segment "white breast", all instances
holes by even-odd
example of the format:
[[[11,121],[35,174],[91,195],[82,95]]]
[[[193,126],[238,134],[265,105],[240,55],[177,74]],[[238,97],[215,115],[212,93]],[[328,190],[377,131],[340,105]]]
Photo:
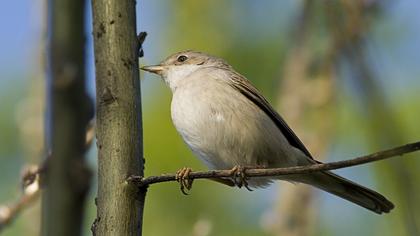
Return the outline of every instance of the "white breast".
[[[224,122],[225,118],[224,118],[223,114],[219,113],[220,112],[216,112],[215,111],[214,116],[210,117],[212,118],[216,121],[214,122]]]
[[[171,106],[171,113],[173,122],[176,128],[193,152],[211,168],[228,169],[236,165],[247,166],[288,166],[297,164],[292,154],[293,150],[281,132],[267,115],[238,91],[228,85],[225,81],[208,77],[216,75],[209,73],[201,73],[207,77],[194,74],[174,90]]]

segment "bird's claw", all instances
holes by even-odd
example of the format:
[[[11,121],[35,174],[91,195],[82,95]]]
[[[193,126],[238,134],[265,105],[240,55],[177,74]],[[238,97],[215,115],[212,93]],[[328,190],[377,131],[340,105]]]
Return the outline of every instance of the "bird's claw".
[[[177,182],[179,182],[181,191],[184,195],[188,195],[187,191],[191,190],[193,182],[193,179],[191,179],[190,180],[189,175],[192,171],[192,169],[187,167],[184,167],[176,172],[176,174],[175,178]]]
[[[246,167],[241,166],[239,165],[235,165],[230,171],[230,173],[233,183],[240,188],[243,186],[248,190],[250,191],[254,191],[249,187],[247,180],[248,180],[248,178],[245,173]]]

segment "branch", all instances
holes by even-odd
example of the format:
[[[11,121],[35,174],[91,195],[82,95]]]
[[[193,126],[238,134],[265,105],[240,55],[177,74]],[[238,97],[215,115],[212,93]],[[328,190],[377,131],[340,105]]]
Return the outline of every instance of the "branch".
[[[47,92],[48,96],[47,109],[46,150],[50,151],[51,155],[48,161],[46,170],[43,174],[41,181],[45,187],[42,193],[41,235],[77,236],[82,234],[84,219],[84,212],[87,194],[90,188],[91,172],[87,164],[85,157],[86,148],[85,143],[86,128],[93,113],[93,104],[87,93],[85,69],[86,65],[85,54],[86,56],[85,43],[86,37],[84,28],[86,24],[85,15],[86,0],[77,1],[71,0],[50,0],[48,6],[48,22],[47,27],[49,43],[48,51]]]
[[[146,193],[145,189],[138,189],[133,185],[122,184],[129,175],[143,175],[144,163],[143,154],[142,115],[138,58],[141,54],[141,46],[147,34],[142,32],[136,37],[136,1],[104,0],[91,0],[92,5],[96,84],[96,114],[98,157],[98,171],[97,216],[91,228],[93,235],[142,235],[142,229],[144,201]]]
[[[295,174],[305,174],[320,171],[324,171],[337,169],[359,165],[389,158],[417,151],[420,149],[420,141],[419,141],[390,149],[359,157],[353,159],[328,163],[323,163],[305,166],[301,166],[282,168],[258,169],[245,169],[244,174],[248,177],[277,176]],[[163,175],[143,178],[139,176],[131,176],[126,180],[133,183],[139,187],[144,187],[156,183],[172,181],[176,181],[176,177],[175,174],[161,174]],[[208,171],[191,172],[188,179],[204,179],[233,177],[232,176],[231,170],[212,170]]]
[[[0,233],[7,226],[11,224],[16,217],[18,216],[21,211],[25,209],[33,202],[39,197],[40,183],[39,184],[40,174],[43,169],[36,166],[30,166],[23,171],[21,182],[23,187],[22,195],[18,199],[16,202],[10,205],[0,205]]]
[[[48,153],[42,162],[38,165],[31,165],[24,168],[22,172],[21,179],[22,192],[17,201],[10,205],[4,204],[0,205],[0,233],[15,220],[20,213],[29,207],[32,203],[38,199],[40,195],[40,191],[45,187],[45,183],[43,183],[42,179],[45,178],[45,173],[48,167],[48,164],[51,158],[51,153]],[[85,149],[87,150],[91,145],[93,141],[95,131],[94,120],[88,123],[86,135],[85,140]]]

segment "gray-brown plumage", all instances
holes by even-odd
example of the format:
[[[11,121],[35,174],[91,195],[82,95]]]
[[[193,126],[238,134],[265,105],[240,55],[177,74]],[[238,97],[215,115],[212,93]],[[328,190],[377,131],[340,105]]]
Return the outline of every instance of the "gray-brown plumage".
[[[160,65],[143,67],[144,70],[161,75],[172,91],[171,116],[176,129],[194,153],[198,157],[211,169],[230,169],[237,166],[274,168],[307,165],[317,163],[303,144],[282,118],[254,86],[222,59],[199,52],[193,51],[184,51],[172,55],[163,61]],[[323,171],[309,174],[254,178],[248,182],[251,187],[265,187],[274,180],[278,179],[309,184],[359,205],[379,214],[390,211],[395,206],[380,194],[374,191],[343,178],[328,171]]]

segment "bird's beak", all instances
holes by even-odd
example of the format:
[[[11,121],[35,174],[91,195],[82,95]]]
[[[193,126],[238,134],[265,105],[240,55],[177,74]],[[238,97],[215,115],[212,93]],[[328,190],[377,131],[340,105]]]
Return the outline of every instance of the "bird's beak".
[[[153,65],[149,66],[144,66],[139,69],[146,71],[160,75],[161,75],[164,69],[165,68],[161,65]]]

